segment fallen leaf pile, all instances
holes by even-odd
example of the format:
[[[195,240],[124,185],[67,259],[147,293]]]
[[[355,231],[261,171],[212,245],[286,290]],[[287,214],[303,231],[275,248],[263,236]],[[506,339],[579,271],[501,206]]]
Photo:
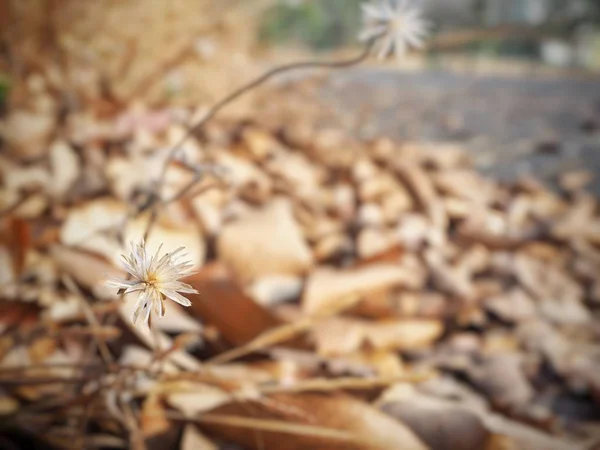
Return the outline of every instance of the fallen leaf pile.
[[[16,92],[28,101],[15,103],[0,122],[0,222],[0,440],[12,445],[35,434],[53,448],[216,449],[588,449],[600,443],[600,217],[597,200],[584,189],[591,176],[582,172],[566,173],[555,190],[527,177],[509,186],[477,174],[463,150],[453,145],[379,140],[358,143],[339,129],[317,127],[311,120],[215,121],[199,136],[189,138],[168,170],[160,195],[157,217],[147,239],[148,252],[184,246],[197,272],[185,281],[200,292],[187,310],[171,302],[152,331],[129,321],[136,293],[121,297],[103,285],[108,275],[124,277],[119,258],[130,241],[140,240],[152,216],[145,208],[170,150],[197,117],[189,110],[149,109],[135,102],[124,105],[93,101],[65,109],[51,67],[29,75]],[[180,197],[176,193],[195,180],[195,185]]]

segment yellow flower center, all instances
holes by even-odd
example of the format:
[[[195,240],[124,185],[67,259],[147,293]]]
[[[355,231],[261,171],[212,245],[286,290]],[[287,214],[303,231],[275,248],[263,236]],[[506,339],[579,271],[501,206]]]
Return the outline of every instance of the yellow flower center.
[[[390,28],[395,31],[401,29],[404,23],[403,19],[401,18],[396,18],[390,22]]]

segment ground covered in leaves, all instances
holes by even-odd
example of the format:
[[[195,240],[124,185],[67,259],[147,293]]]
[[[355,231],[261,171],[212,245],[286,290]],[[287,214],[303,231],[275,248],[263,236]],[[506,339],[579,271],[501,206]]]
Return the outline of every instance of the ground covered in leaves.
[[[164,319],[152,321],[156,333],[129,321],[136,294],[121,296],[104,286],[107,275],[124,276],[119,259],[130,241],[140,240],[151,214],[144,210],[170,149],[202,112],[179,107],[146,108],[141,103],[115,104],[106,98],[65,112],[56,93],[56,74],[42,71],[27,78],[19,89],[28,104],[10,108],[0,124],[1,229],[0,260],[0,445],[31,449],[33,437],[49,448],[222,449],[589,449],[600,444],[600,218],[597,199],[585,190],[594,175],[581,171],[563,173],[555,190],[528,176],[506,185],[477,173],[468,154],[455,144],[373,138],[361,141],[341,128],[323,127],[308,105],[285,100],[285,87],[262,101],[280,105],[260,117],[212,122],[204,133],[188,138],[177,160],[171,164],[155,210],[157,220],[148,237],[148,249],[185,247],[198,273],[185,280],[200,292],[187,309],[168,302]],[[186,195],[174,195],[187,185]]]

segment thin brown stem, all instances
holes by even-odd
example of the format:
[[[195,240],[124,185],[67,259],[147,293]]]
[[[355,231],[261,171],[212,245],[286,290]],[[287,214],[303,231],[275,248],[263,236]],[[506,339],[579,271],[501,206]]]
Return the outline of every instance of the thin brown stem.
[[[106,343],[103,339],[98,337],[93,330],[100,331],[102,327],[90,305],[88,303],[74,281],[69,276],[65,275],[63,278],[63,282],[69,291],[73,293],[81,306],[85,317],[93,329],[91,335],[94,339],[95,343],[99,350],[105,366],[115,362]]]
[[[192,126],[171,149],[165,161],[159,178],[156,184],[157,191],[164,182],[168,168],[186,140],[191,136],[199,132],[223,109],[230,104],[250,91],[258,87],[272,78],[283,73],[299,69],[316,68],[338,69],[350,67],[358,64],[364,61],[369,55],[376,40],[368,41],[363,50],[359,55],[349,59],[337,61],[307,61],[283,65],[268,71],[259,77],[234,91],[225,97],[213,106],[202,119]],[[155,212],[156,204],[161,200],[156,190],[148,202],[140,210],[140,212],[151,208]],[[144,236],[145,240],[156,220],[156,213],[154,213],[145,230]],[[183,189],[187,192],[194,186],[195,182],[190,185],[186,185]],[[177,193],[173,198],[179,198],[181,194]]]
[[[363,61],[368,57],[373,46],[374,42],[371,42],[366,45],[361,54],[353,58],[345,60],[325,62],[313,61],[308,61],[288,64],[277,67],[267,72],[261,76],[236,90],[224,98],[212,107],[202,119],[190,128],[172,148],[163,167],[161,175],[159,180],[163,180],[169,165],[177,152],[188,138],[192,135],[198,132],[225,107],[248,92],[261,85],[272,78],[282,73],[299,69],[314,68],[326,68],[333,69],[346,68],[358,64]]]

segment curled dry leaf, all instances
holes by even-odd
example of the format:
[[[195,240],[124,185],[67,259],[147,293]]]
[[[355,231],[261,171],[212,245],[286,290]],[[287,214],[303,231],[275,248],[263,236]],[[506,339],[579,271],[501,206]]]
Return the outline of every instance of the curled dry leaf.
[[[107,263],[103,260],[88,253],[76,250],[60,245],[55,245],[50,248],[50,253],[60,268],[78,283],[87,288],[93,290],[94,293],[104,298],[114,298],[114,292],[104,286],[106,276],[113,276],[117,278],[122,278],[125,274],[120,270]]]
[[[295,450],[311,448],[357,450],[396,449],[419,450],[428,448],[410,429],[367,404],[350,397],[341,395],[303,394],[278,394],[243,403],[233,402],[215,409],[212,413],[224,418],[231,417],[229,421],[210,421],[210,429],[222,437],[251,449],[260,448],[281,450]],[[256,440],[257,433],[261,435],[260,444]],[[236,418],[248,420],[233,420]]]
[[[227,341],[236,345],[246,344],[263,332],[283,324],[271,312],[254,301],[246,295],[237,283],[230,270],[220,263],[212,263],[204,267],[196,274],[183,280],[194,287],[201,294],[188,296],[193,304],[188,309],[191,314],[216,327]]]
[[[114,237],[124,226],[127,215],[127,208],[125,204],[112,198],[106,197],[87,202],[79,207],[73,208],[69,211],[60,231],[60,239],[63,244],[81,248],[104,256],[111,261],[118,261],[119,249],[118,241]]]
[[[432,320],[407,319],[372,322],[362,320],[336,317],[322,321],[315,326],[313,332],[319,354],[324,355],[340,355],[353,353],[366,347],[381,350],[397,350],[401,351],[414,350],[430,347],[443,333],[443,326],[440,321]]]
[[[267,275],[296,275],[305,273],[312,264],[312,255],[293,216],[290,203],[284,200],[276,200],[265,207],[247,214],[238,220],[225,226],[218,238],[217,244],[219,256],[225,263],[229,265],[242,280],[248,280]]]
[[[350,294],[366,294],[370,292],[402,286],[411,286],[415,281],[413,275],[403,267],[391,264],[380,263],[349,270],[341,271],[328,268],[319,268],[312,273],[308,279],[302,302],[304,312],[308,314],[318,314],[327,310],[332,303]]]
[[[435,189],[431,180],[427,174],[422,168],[415,164],[400,161],[394,165],[394,169],[402,180],[413,194],[419,204],[436,228],[442,230],[446,230],[448,225],[448,220],[443,203],[440,199]]]

